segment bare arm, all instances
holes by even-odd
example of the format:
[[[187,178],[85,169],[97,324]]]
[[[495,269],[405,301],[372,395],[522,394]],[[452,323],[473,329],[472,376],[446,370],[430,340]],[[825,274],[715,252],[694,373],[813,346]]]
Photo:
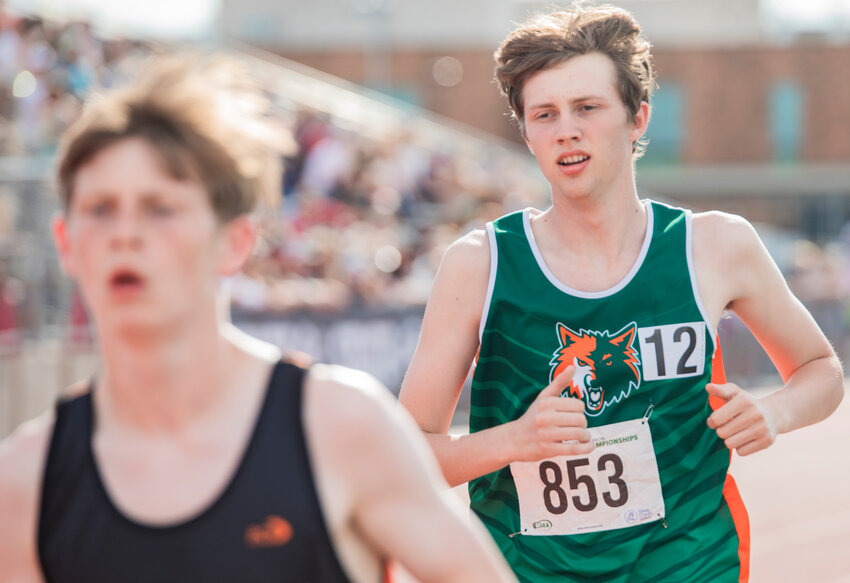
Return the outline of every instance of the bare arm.
[[[47,445],[53,424],[52,413],[23,425],[11,436],[0,444],[0,520],[0,581],[7,583],[36,583],[42,581],[41,571],[38,563],[36,537],[41,473],[47,451]]]
[[[515,581],[509,569],[492,541],[478,521],[465,516],[460,504],[441,479],[432,454],[407,414],[376,381],[364,374],[337,368],[346,380],[312,380],[305,413],[314,463],[325,476],[332,474],[337,484],[344,484],[343,492],[336,492],[348,501],[346,511],[353,527],[370,545],[377,556],[396,560],[422,583]]]
[[[758,400],[734,384],[708,385],[708,392],[723,399],[727,403],[710,416],[709,424],[730,447],[743,456],[771,446],[778,435],[822,420],[835,410],[844,394],[842,367],[830,344],[810,314],[789,289],[782,275],[750,224],[740,218],[718,213],[710,213],[694,218],[694,256],[701,289],[706,288],[707,305],[733,310],[748,327],[774,363],[785,384],[781,389]]]
[[[449,483],[454,486],[499,469],[516,460],[536,460],[551,456],[584,453],[591,449],[582,400],[556,397],[555,385],[564,386],[567,377],[555,380],[520,419],[469,435],[448,435],[450,424],[466,376],[479,345],[478,331],[487,291],[490,266],[490,250],[485,232],[476,231],[455,242],[444,255],[426,310],[418,345],[400,392],[399,401],[409,410],[427,438]],[[580,440],[579,444],[564,444],[565,440]]]

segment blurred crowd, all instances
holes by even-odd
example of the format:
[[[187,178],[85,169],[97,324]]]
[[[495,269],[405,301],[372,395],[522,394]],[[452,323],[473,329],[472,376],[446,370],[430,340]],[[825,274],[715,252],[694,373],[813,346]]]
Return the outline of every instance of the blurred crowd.
[[[290,106],[284,117],[297,147],[283,160],[284,172],[279,208],[262,216],[262,236],[253,261],[227,284],[236,312],[279,312],[303,309],[336,310],[351,308],[421,306],[426,300],[443,250],[459,236],[510,210],[537,203],[545,193],[538,178],[529,169],[530,159],[524,154],[481,148],[482,156],[461,155],[454,142],[458,136],[448,131],[441,145],[425,147],[417,135],[403,128],[379,134],[337,122],[325,112]],[[0,5],[0,155],[8,159],[54,155],[60,133],[79,115],[83,99],[92,91],[120,84],[156,46],[146,42],[97,35],[87,22],[58,23],[9,13]],[[17,291],[21,282],[7,269],[0,271],[0,299],[0,330],[14,326],[13,303],[22,301],[20,293],[7,292],[8,301],[2,299],[4,286]],[[69,302],[73,320],[80,320],[77,297]],[[4,236],[0,228],[0,260]]]
[[[325,310],[352,307],[399,307],[424,304],[441,257],[447,246],[463,234],[510,210],[538,203],[544,193],[524,162],[508,157],[474,159],[457,155],[448,144],[440,151],[427,150],[417,143],[416,136],[402,130],[378,138],[339,129],[320,112],[303,110],[297,113],[292,131],[297,145],[295,153],[286,158],[281,209],[265,221],[264,237],[251,264],[229,284],[235,308],[246,310],[286,310],[303,307]]]
[[[262,215],[262,234],[254,257],[240,275],[227,282],[235,313],[360,310],[422,306],[426,301],[443,251],[458,237],[507,212],[528,206],[546,206],[547,193],[528,156],[482,143],[473,153],[456,148],[457,133],[449,132],[437,147],[404,127],[380,134],[338,123],[326,112],[293,106],[283,115],[296,147],[285,159],[280,206]],[[8,159],[53,155],[61,132],[79,115],[83,98],[94,89],[119,85],[154,47],[145,41],[98,36],[87,22],[58,23],[8,13],[0,2],[0,157]],[[781,253],[771,248],[791,286],[833,340],[844,338],[850,321],[850,230],[824,247],[802,240],[792,240]],[[36,296],[28,291],[27,268],[7,252],[16,239],[14,186],[0,182],[0,346],[27,323],[25,304]],[[84,327],[86,316],[78,297],[71,297],[64,307],[74,324]],[[845,354],[850,347],[838,347]]]
[[[9,12],[0,2],[0,156],[49,155],[55,151],[58,137],[79,113],[82,100],[92,87],[111,87],[127,77],[133,61],[130,57],[143,54],[146,49],[145,43],[122,38],[106,39],[97,37],[87,22],[54,23],[32,16],[19,16]]]

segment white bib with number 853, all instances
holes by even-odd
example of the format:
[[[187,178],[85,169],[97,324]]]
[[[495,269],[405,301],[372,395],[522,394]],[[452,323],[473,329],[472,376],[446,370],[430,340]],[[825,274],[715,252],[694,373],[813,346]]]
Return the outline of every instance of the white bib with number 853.
[[[520,535],[568,535],[630,527],[664,518],[665,508],[649,425],[646,418],[635,420],[590,428],[591,440],[597,445],[592,453],[574,456],[561,456],[533,462],[513,462],[510,467],[515,482],[519,500],[521,530]]]

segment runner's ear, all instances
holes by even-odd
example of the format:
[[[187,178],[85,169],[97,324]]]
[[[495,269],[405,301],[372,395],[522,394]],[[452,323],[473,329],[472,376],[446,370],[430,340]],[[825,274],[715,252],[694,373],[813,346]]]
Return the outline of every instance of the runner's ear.
[[[221,258],[219,264],[219,275],[223,277],[231,276],[238,272],[253,252],[256,236],[256,226],[253,219],[247,215],[241,215],[229,221],[223,228],[223,245]]]
[[[642,101],[633,121],[633,126],[630,134],[631,142],[633,143],[640,139],[644,134],[648,126],[651,115],[651,110],[648,102]]]
[[[75,271],[70,246],[67,235],[67,217],[63,214],[59,214],[53,218],[52,227],[52,236],[63,271],[71,278],[75,277]]]

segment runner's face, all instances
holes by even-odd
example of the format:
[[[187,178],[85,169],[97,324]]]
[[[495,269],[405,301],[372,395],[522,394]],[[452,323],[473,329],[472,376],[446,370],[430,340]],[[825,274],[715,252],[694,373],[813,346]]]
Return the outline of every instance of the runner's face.
[[[628,187],[633,178],[632,144],[643,135],[648,119],[648,106],[644,103],[633,122],[629,120],[629,114],[618,93],[616,68],[610,58],[598,52],[575,57],[559,65],[535,74],[526,83],[523,89],[525,107],[524,122],[527,143],[545,176],[552,186],[553,196],[581,197],[603,195],[607,192]]]
[[[75,178],[73,195],[65,218],[58,220],[55,226],[56,243],[66,271],[76,280],[99,327],[115,326],[141,330],[180,325],[181,320],[208,310],[214,303],[227,239],[218,224],[204,187],[195,180],[177,180],[167,173],[158,154],[149,143],[140,138],[128,138],[106,148],[79,169]]]

